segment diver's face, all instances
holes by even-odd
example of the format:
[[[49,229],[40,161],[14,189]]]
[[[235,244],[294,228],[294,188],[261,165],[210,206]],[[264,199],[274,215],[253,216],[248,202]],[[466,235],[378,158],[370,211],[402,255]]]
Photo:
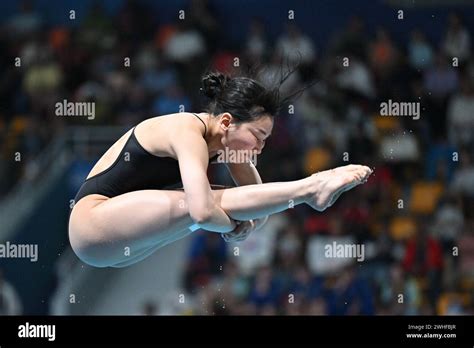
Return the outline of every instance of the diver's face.
[[[234,122],[230,122],[229,126],[225,131],[222,138],[222,144],[230,150],[238,150],[255,151],[256,154],[260,154],[264,147],[266,139],[270,136],[273,128],[273,118],[269,116],[263,116],[253,121],[238,124]]]

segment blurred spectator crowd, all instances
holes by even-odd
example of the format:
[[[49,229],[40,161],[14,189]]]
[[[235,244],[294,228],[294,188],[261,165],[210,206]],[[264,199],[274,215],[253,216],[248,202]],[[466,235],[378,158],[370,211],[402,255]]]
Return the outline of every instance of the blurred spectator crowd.
[[[185,312],[196,314],[303,314],[326,315],[377,314],[474,314],[474,58],[469,31],[458,14],[449,15],[441,42],[430,42],[422,30],[414,29],[405,45],[394,42],[388,28],[378,27],[374,34],[368,34],[363,19],[354,15],[323,49],[317,47],[301,27],[290,21],[286,23],[280,36],[271,42],[262,18],[252,20],[245,43],[239,47],[217,45],[220,29],[213,9],[207,1],[192,0],[186,9],[186,19],[170,24],[155,24],[151,10],[141,3],[128,1],[115,16],[108,16],[97,2],[77,27],[50,27],[29,1],[23,1],[17,14],[1,25],[0,36],[1,63],[0,154],[0,199],[29,172],[28,164],[67,123],[53,116],[55,103],[63,100],[96,102],[94,122],[83,118],[68,119],[67,125],[133,125],[149,117],[180,111],[180,107],[198,112],[202,101],[199,91],[200,76],[207,69],[233,71],[236,60],[266,66],[260,77],[263,83],[271,83],[283,64],[301,62],[299,70],[281,86],[283,95],[317,79],[316,84],[276,118],[273,133],[257,165],[264,182],[294,180],[318,171],[352,163],[366,164],[376,171],[367,183],[345,194],[330,208],[321,214],[301,205],[271,218],[268,224],[241,244],[227,244],[218,234],[199,232],[193,236],[182,285],[195,301]],[[365,245],[365,261],[330,259],[324,257],[324,246],[334,241]],[[420,102],[421,118],[380,116],[380,103],[389,101]],[[212,168],[212,178],[226,181],[222,168]],[[17,150],[22,154],[22,162],[12,161]]]
[[[263,23],[253,22],[243,54],[267,65],[267,74],[277,70],[283,56],[303,60],[299,75],[285,82],[282,89],[289,92],[316,78],[319,82],[289,108],[286,117],[277,118],[272,136],[257,165],[265,182],[292,180],[323,170],[351,163],[365,164],[375,169],[373,177],[364,185],[344,195],[327,211],[318,213],[300,206],[281,214],[265,227],[240,244],[227,244],[216,234],[202,232],[193,239],[183,283],[188,292],[195,294],[196,306],[189,308],[189,313],[208,314],[412,315],[474,314],[474,191],[474,169],[472,158],[474,151],[474,64],[470,34],[459,16],[453,13],[449,17],[443,42],[429,42],[421,30],[414,29],[406,46],[396,45],[386,28],[379,27],[373,37],[365,33],[363,19],[354,16],[344,29],[330,41],[327,51],[321,53],[298,27],[288,25],[285,33],[274,43],[266,42]],[[336,260],[325,257],[324,246],[335,242],[342,244],[359,244],[365,246],[365,260],[344,259]],[[380,104],[390,100],[402,102],[420,102],[421,117],[380,116]]]

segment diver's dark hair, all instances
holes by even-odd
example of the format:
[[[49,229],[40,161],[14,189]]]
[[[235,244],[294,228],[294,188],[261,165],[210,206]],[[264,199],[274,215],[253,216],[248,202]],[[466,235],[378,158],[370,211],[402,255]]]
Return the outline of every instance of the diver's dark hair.
[[[209,72],[204,75],[201,80],[201,92],[211,100],[203,110],[213,115],[219,115],[225,112],[229,113],[235,118],[237,123],[250,122],[264,116],[268,116],[273,117],[277,115],[283,106],[300,96],[306,89],[314,84],[314,82],[285,97],[280,96],[280,87],[299,67],[298,63],[294,68],[289,69],[285,75],[280,67],[280,76],[279,81],[275,81],[273,86],[267,87],[257,79],[259,75],[263,70],[260,66],[247,66],[245,72],[242,70],[234,76],[216,71]]]

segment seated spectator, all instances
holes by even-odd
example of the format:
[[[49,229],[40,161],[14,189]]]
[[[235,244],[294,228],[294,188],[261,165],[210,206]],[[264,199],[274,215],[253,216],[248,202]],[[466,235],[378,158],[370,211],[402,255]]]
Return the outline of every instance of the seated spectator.
[[[19,13],[11,17],[6,23],[7,33],[16,40],[20,41],[24,38],[31,37],[32,35],[40,30],[43,24],[43,19],[39,12],[34,12],[33,2],[30,0],[23,0],[19,2]]]
[[[340,68],[340,72],[335,77],[337,85],[341,88],[349,90],[357,93],[365,97],[369,98],[373,98],[375,95],[375,87],[373,81],[372,71],[370,71],[364,62],[359,59],[355,57],[349,57],[350,61],[349,66]]]
[[[309,298],[311,294],[312,286],[312,279],[311,274],[305,266],[301,265],[294,268],[291,281],[288,287],[288,294],[294,295],[294,297],[303,298]]]
[[[408,48],[409,61],[411,66],[416,69],[423,70],[430,66],[433,61],[433,50],[422,31],[418,29],[412,31]]]
[[[464,227],[464,218],[458,197],[455,194],[449,195],[436,211],[434,218],[433,233],[441,242],[445,253],[452,255],[452,248],[456,243]]]
[[[213,277],[221,273],[223,265],[226,263],[227,257],[226,243],[218,233],[198,233],[193,237],[185,273],[185,286],[188,291],[191,291],[200,286],[209,284]]]
[[[301,30],[295,24],[287,23],[285,33],[276,39],[276,54],[286,61],[288,58],[289,64],[295,64],[300,62],[305,65],[313,63],[316,57],[316,50],[313,43],[309,37],[301,32]]]
[[[447,111],[447,122],[449,139],[451,144],[462,146],[466,145],[474,146],[474,82],[466,78],[464,78],[461,83],[461,90],[450,99]]]
[[[248,34],[244,46],[244,52],[249,61],[255,63],[261,62],[266,60],[269,48],[269,44],[267,38],[266,39],[265,27],[262,19],[254,17],[251,21]]]
[[[405,271],[421,280],[426,288],[429,301],[432,307],[434,306],[440,293],[441,285],[441,280],[443,265],[443,256],[441,243],[435,238],[429,235],[427,228],[424,224],[419,224],[416,234],[407,244],[402,264]]]
[[[428,181],[439,180],[445,183],[449,183],[452,179],[456,168],[456,163],[453,159],[453,155],[456,151],[456,148],[451,144],[439,137],[436,142],[432,143],[427,151],[425,162],[426,163],[425,172],[425,176]]]
[[[459,156],[460,168],[455,172],[450,188],[456,193],[469,197],[474,197],[474,166],[471,155],[466,151],[462,151]]]
[[[364,31],[364,23],[362,18],[355,15],[350,18],[346,27],[338,34],[334,40],[331,51],[332,55],[354,56],[361,60],[365,60],[367,51],[367,37]]]
[[[284,63],[283,57],[276,53],[273,53],[267,65],[266,63],[264,70],[260,72],[259,78],[263,85],[268,86],[266,87],[273,85],[281,76],[281,68]],[[283,95],[289,94],[300,84],[301,80],[298,74],[295,73],[290,75],[282,84],[280,87],[280,93]]]
[[[403,302],[398,301],[400,294],[406,296],[407,292],[407,284],[405,280],[405,274],[402,267],[399,263],[395,263],[386,266],[388,269],[386,274],[387,278],[385,279],[378,279],[377,281],[380,291],[380,303],[381,307],[389,309],[389,313],[399,315],[403,314],[405,307],[405,303],[411,300],[403,298]]]
[[[326,301],[328,305],[328,315],[370,315],[374,314],[374,295],[367,279],[364,279],[358,276],[357,269],[354,267],[347,267],[334,275],[334,282],[327,290],[325,294]]]
[[[425,71],[424,78],[424,87],[431,96],[433,98],[442,100],[458,89],[459,80],[458,79],[458,70],[456,69],[449,63],[444,55],[438,54],[435,59],[435,65]]]
[[[379,27],[376,32],[376,36],[374,41],[371,44],[369,48],[369,56],[371,64],[376,74],[379,78],[384,79],[389,76],[396,65],[399,57],[399,53],[388,32],[385,28]]]
[[[145,89],[149,94],[163,93],[169,88],[179,83],[176,71],[170,66],[166,66],[168,67],[159,68],[145,71],[140,78],[139,82]]]
[[[219,26],[217,20],[218,16],[211,1],[207,0],[191,0],[189,4],[189,8],[185,10],[187,18],[192,24],[192,26],[196,28],[198,32],[202,34],[210,53],[214,53],[217,47],[219,32]]]
[[[257,314],[261,314],[263,312],[275,314],[273,310],[275,306],[277,306],[280,299],[280,287],[273,275],[273,270],[269,267],[261,267],[257,272],[248,298],[251,303],[256,307]]]
[[[186,63],[192,62],[192,60],[206,53],[206,47],[205,42],[200,32],[190,27],[187,21],[179,21],[176,32],[174,34],[167,42],[164,48],[164,54],[171,62]]]
[[[407,132],[400,127],[391,134],[384,136],[380,144],[380,153],[385,161],[400,162],[415,162],[419,160],[420,156],[420,149],[417,137],[413,133]]]
[[[444,52],[450,59],[454,57],[458,58],[460,62],[464,62],[468,59],[470,55],[471,41],[469,32],[463,24],[461,19],[459,15],[454,13],[450,13],[448,20],[448,26],[447,31],[444,38],[442,48]]]
[[[425,276],[430,272],[439,272],[442,270],[443,264],[442,250],[439,241],[428,234],[428,231],[424,228],[418,228],[417,232],[412,239],[408,241],[403,261],[403,267],[405,271],[417,275]]]

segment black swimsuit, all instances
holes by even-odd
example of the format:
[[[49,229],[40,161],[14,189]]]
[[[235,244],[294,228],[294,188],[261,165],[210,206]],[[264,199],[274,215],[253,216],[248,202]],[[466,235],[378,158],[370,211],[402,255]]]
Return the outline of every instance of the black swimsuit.
[[[111,166],[105,170],[85,180],[78,192],[74,200],[76,204],[82,198],[91,194],[99,194],[108,197],[112,197],[129,192],[133,191],[149,189],[172,189],[181,188],[182,184],[178,161],[170,157],[159,157],[152,154],[145,150],[138,141],[135,135],[135,126],[131,134],[117,158]],[[205,126],[205,137],[207,130],[206,125],[198,115],[194,114]]]

